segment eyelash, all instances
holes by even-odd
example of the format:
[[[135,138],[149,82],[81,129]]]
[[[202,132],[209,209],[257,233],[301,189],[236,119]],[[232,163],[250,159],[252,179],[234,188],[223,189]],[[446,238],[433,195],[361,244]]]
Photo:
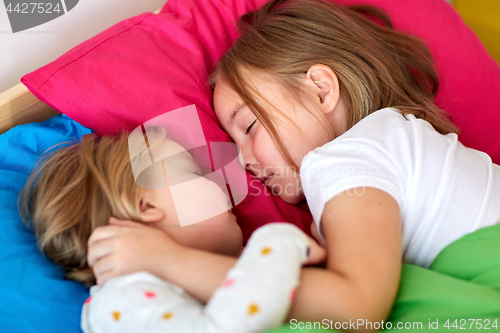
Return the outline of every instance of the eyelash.
[[[257,120],[258,119],[254,120],[255,121],[251,123],[247,128],[245,134],[246,135],[248,134],[250,130]]]

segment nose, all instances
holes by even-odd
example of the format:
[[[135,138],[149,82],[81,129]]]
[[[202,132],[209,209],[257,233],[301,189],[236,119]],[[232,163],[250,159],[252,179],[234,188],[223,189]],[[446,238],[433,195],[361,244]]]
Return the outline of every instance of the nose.
[[[251,162],[253,163],[246,163],[245,165],[245,169],[249,172],[251,173],[258,178],[261,177],[261,172],[257,167],[260,163],[256,161]]]
[[[252,166],[254,165],[249,163],[245,165],[245,169],[250,172],[254,174],[255,175],[257,175],[256,169]]]
[[[255,175],[257,174],[257,170],[254,165],[257,165],[258,163],[254,156],[250,148],[242,147],[238,146],[238,147],[240,151],[238,155],[238,163],[246,170],[254,174]]]

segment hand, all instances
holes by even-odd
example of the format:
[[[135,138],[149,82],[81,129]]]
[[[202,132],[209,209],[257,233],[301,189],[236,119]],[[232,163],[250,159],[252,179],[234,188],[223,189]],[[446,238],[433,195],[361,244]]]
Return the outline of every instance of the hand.
[[[311,233],[314,238],[309,237],[310,239],[310,253],[309,258],[304,265],[313,265],[321,263],[326,260],[327,255],[326,248],[326,242],[319,234],[314,220],[311,224]]]
[[[180,250],[181,245],[176,242],[164,232],[158,229],[136,222],[119,220],[112,217],[109,225],[96,228],[91,235],[88,242],[88,253],[87,257],[89,265],[93,270],[96,278],[97,284],[101,285],[111,278],[122,275],[140,271],[147,271],[153,274],[160,275],[154,269],[169,263],[164,262],[175,252]]]
[[[311,224],[310,229],[312,235],[322,247],[326,249],[327,245],[326,246],[326,241],[319,233],[317,229],[316,222],[315,224],[314,219]]]
[[[304,264],[305,265],[313,265],[318,264],[326,260],[327,254],[326,249],[321,246],[312,238],[308,236],[309,240],[310,251],[309,256],[307,260]]]

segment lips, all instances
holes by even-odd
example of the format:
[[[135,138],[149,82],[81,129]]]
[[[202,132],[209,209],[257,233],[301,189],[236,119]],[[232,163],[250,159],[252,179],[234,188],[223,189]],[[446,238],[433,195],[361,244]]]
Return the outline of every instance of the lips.
[[[275,174],[273,173],[268,176],[260,177],[258,179],[263,183],[266,185],[267,185],[268,178],[269,179]]]
[[[267,177],[264,181],[264,183],[267,187],[268,185],[268,183],[274,174],[271,174],[271,175]]]

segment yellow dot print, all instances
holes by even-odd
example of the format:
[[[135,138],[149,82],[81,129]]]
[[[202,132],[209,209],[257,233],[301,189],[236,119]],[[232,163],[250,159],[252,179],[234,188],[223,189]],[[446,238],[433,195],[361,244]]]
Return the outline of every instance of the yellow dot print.
[[[164,314],[163,313],[162,319],[167,320],[171,319],[173,315],[173,313],[172,312],[168,312]]]
[[[248,309],[248,313],[249,315],[253,315],[259,312],[259,306],[257,304],[253,303],[249,305]]]
[[[120,318],[120,312],[113,312],[112,314],[113,316],[115,321],[118,321]]]
[[[270,253],[271,253],[271,248],[269,247],[266,247],[262,248],[262,252],[261,250],[262,255],[266,255]]]

